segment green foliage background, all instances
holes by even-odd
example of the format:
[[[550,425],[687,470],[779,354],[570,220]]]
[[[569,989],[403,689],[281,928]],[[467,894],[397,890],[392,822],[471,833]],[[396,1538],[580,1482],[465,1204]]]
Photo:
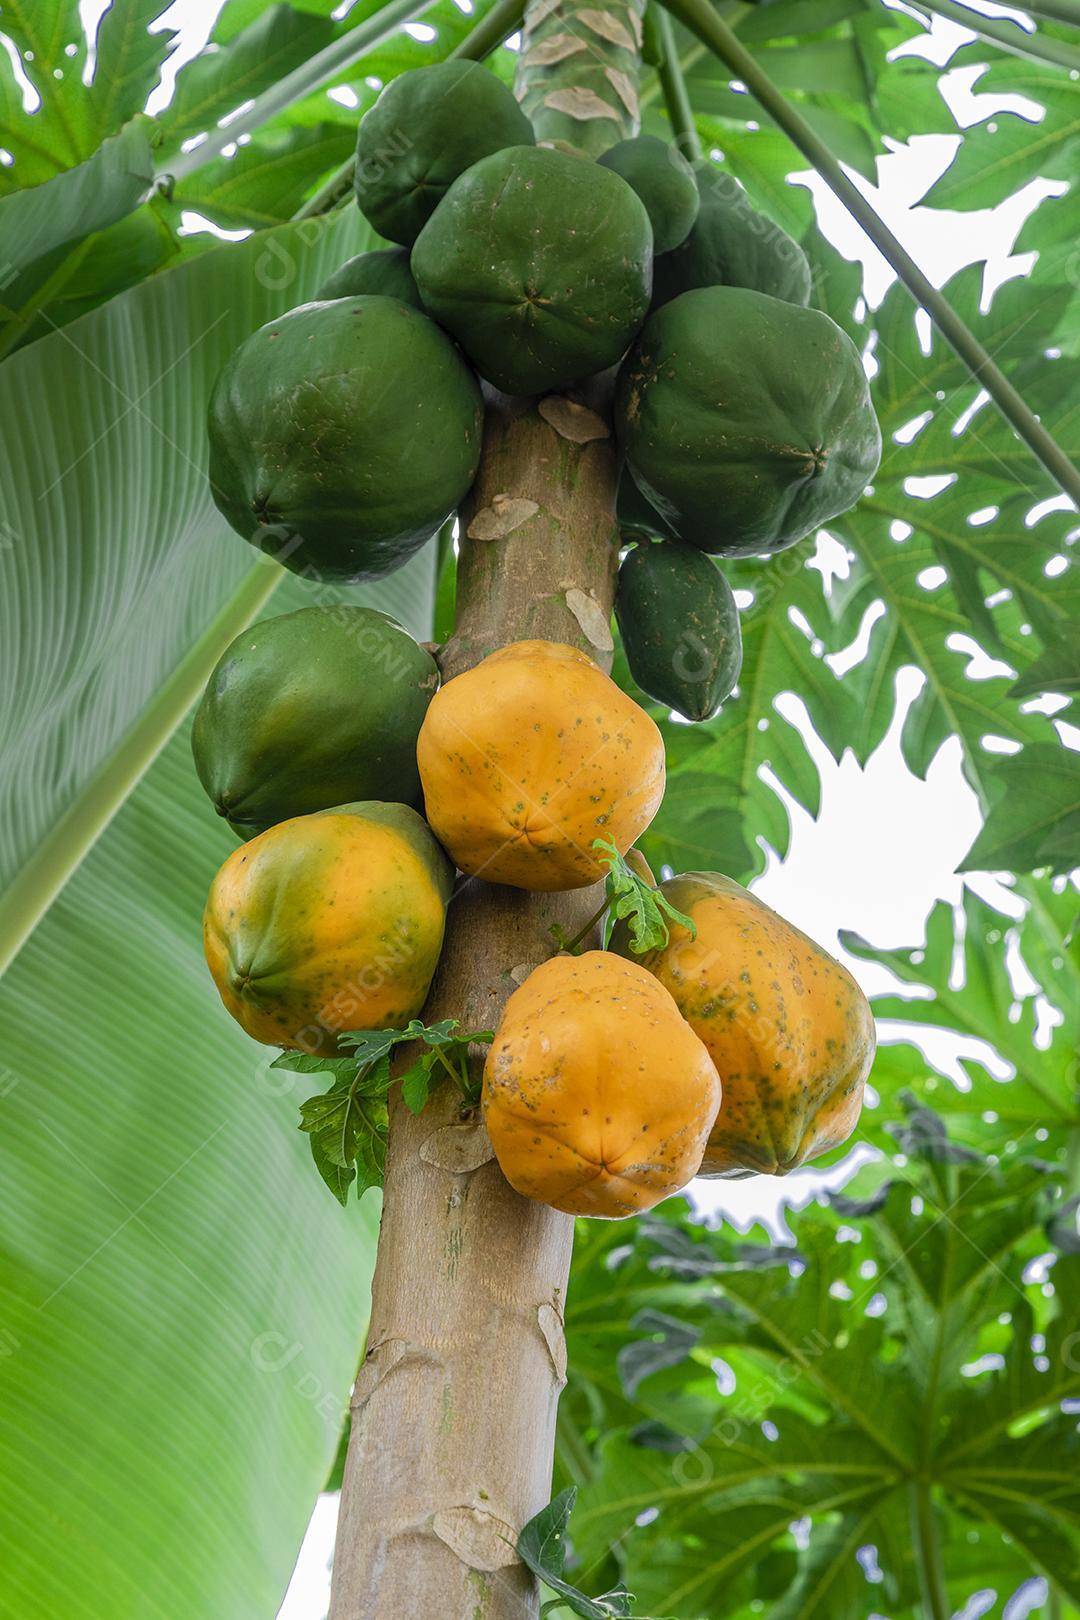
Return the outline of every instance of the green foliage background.
[[[351,152],[357,117],[393,75],[446,53],[471,24],[449,0],[424,10],[434,42],[396,32],[327,77],[325,52],[345,51],[379,9],[367,0],[336,21],[328,4],[229,0],[159,116],[144,113],[174,41],[154,24],[162,0],[114,3],[88,42],[74,0],[5,0],[0,26],[22,63],[0,56],[0,697],[3,941],[25,941],[0,990],[0,1535],[10,1611],[25,1616],[271,1616],[331,1459],[362,1333],[374,1238],[371,1198],[344,1217],[312,1176],[294,1110],[305,1081],[273,1073],[222,1012],[202,969],[197,923],[207,879],[228,848],[190,773],[184,715],[221,648],[253,614],[312,600],[225,533],[206,493],[202,414],[216,368],[245,333],[311,294],[332,267],[371,240],[351,205],[325,219],[288,222]],[[632,1226],[582,1228],[568,1316],[572,1371],[560,1422],[557,1485],[579,1484],[567,1575],[592,1593],[627,1583],[639,1614],[845,1620],[947,1614],[982,1589],[992,1616],[1033,1576],[1040,1613],[1080,1613],[1080,1503],[1076,1491],[1080,1348],[1075,1202],[1080,1144],[1077,1068],[1080,968],[1072,871],[1080,862],[1080,762],[1066,707],[1051,718],[1039,698],[1080,689],[1075,513],[1045,508],[1056,489],[938,337],[922,343],[902,287],[868,310],[859,273],[816,232],[802,159],[713,60],[677,33],[702,140],[811,254],[818,301],[871,353],[886,455],[871,493],[830,532],[846,548],[847,574],[827,582],[809,543],[767,566],[737,564],[747,656],[738,694],[707,726],[664,725],[671,785],[646,853],[675,867],[718,867],[745,881],[789,847],[789,818],[770,780],[816,814],[820,777],[802,736],[775,705],[795,691],[832,755],[868,759],[892,723],[901,670],[923,678],[901,733],[905,762],[920,776],[952,737],[987,818],[964,868],[1001,875],[1025,909],[1017,924],[968,890],[962,908],[939,903],[907,950],[844,942],[894,975],[862,1138],[880,1154],[844,1192],[794,1218],[795,1248],[691,1225],[681,1200]],[[930,210],[993,208],[1041,178],[1064,183],[1028,215],[1013,246],[1031,265],[986,301],[980,263],[953,277],[947,295],[1070,455],[1080,435],[1076,162],[1080,80],[1042,56],[1080,51],[1075,27],[1002,25],[1017,54],[977,38],[949,66],[978,65],[979,121],[958,130],[930,62],[906,51],[925,24],[876,0],[775,0],[720,10],[836,155],[868,179],[889,147],[932,132],[956,136],[956,157],[923,201]],[[898,1025],[948,1029],[988,1041],[1012,1077],[965,1059],[966,1090],[938,1071]],[[435,610],[434,557],[363,593],[426,634]],[[232,244],[180,231],[186,210],[250,237]],[[251,100],[251,137],[229,152],[218,122]],[[840,679],[830,665],[871,616],[867,653]],[[644,129],[670,134],[653,73],[645,73]],[[975,679],[967,637],[1005,672]],[[909,479],[949,480],[931,500],[913,495]]]

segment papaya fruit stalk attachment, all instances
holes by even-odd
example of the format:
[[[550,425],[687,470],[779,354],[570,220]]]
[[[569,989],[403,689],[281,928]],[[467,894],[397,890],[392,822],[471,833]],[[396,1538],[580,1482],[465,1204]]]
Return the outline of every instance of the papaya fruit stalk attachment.
[[[550,931],[560,951],[579,955],[581,943],[608,912],[613,923],[624,919],[628,921],[632,951],[639,954],[666,946],[670,936],[668,918],[684,927],[692,938],[696,937],[695,926],[690,918],[673,906],[661,889],[654,884],[648,864],[636,848],[630,849],[625,856],[618,850],[612,838],[596,838],[591,845],[608,867],[603,904],[574,937],[568,940],[557,923]]]

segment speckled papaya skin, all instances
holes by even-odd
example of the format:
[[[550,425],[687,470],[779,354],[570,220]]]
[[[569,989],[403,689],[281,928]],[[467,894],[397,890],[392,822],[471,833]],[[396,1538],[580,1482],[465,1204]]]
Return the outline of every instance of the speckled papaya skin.
[[[542,641],[513,642],[447,683],[431,701],[419,734],[417,754],[427,817],[436,836],[463,871],[496,883],[537,891],[565,890],[592,884],[607,872],[591,845],[598,837],[611,837],[624,852],[652,821],[663,796],[665,777],[663,741],[655,722],[582,652],[573,647]]]
[[[720,1099],[720,1081],[708,1053],[657,979],[639,966],[602,950],[575,957],[560,955],[538,966],[508,1000],[485,1064],[482,1111],[502,1173],[519,1193],[571,1214],[615,1219],[637,1214],[683,1188],[696,1172]]]
[[[266,1044],[315,1053],[337,1052],[337,1035],[345,1030],[401,1027],[421,1011],[440,953],[453,871],[419,815],[406,806],[360,801],[281,822],[232,852],[214,879],[203,918],[206,959],[224,1005],[247,1033]]]
[[[478,383],[450,338],[419,310],[395,297],[367,295],[311,303],[294,308],[251,334],[229,358],[216,380],[208,408],[210,493],[226,521],[251,544],[309,580],[353,583],[381,578],[404,564],[456,509],[474,479],[481,449],[482,405]]]
[[[693,941],[684,927],[673,926],[668,946],[636,958],[670,992],[685,1019],[706,1044],[723,1084],[723,1103],[710,1135],[700,1171],[701,1175],[784,1174],[847,1140],[856,1126],[875,1049],[875,1025],[868,1002],[850,973],[822,948],[739,885],[719,873],[686,873],[667,880],[661,888],[674,905],[693,919],[698,934]],[[630,955],[626,925],[618,924],[610,948]]]
[[[415,242],[410,265],[426,309],[458,342],[483,378],[508,394],[529,395],[561,387],[616,363],[644,321],[652,291],[653,237],[646,208],[630,185],[614,170],[547,148],[515,145],[480,160],[455,180]]]
[[[628,470],[648,504],[663,517],[665,529],[705,551],[725,557],[781,552],[857,502],[880,464],[881,439],[860,354],[850,338],[826,315],[741,286],[706,286],[683,293],[653,312],[619,371],[616,393],[616,428]]]

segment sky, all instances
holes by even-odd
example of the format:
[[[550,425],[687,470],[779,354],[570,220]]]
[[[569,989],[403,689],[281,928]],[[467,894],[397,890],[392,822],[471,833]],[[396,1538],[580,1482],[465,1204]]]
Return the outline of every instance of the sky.
[[[885,740],[863,768],[848,754],[837,764],[813,734],[796,693],[781,699],[778,708],[802,731],[822,776],[822,808],[817,820],[783,794],[793,827],[789,855],[782,863],[770,852],[767,869],[753,887],[773,907],[843,959],[837,928],[850,928],[881,947],[921,943],[926,916],[937,899],[959,902],[963,885],[954,870],[979,828],[978,802],[962,776],[959,741],[946,742],[921,782],[903,764],[898,739],[904,710],[917,694],[921,677],[909,670],[900,676],[896,717]],[[1062,188],[1038,181],[993,210],[959,214],[921,210],[915,202],[950,162],[957,137],[927,135],[879,160],[877,187],[851,175],[932,281],[939,285],[963,265],[987,258],[989,290],[1026,266],[1008,252],[1023,220],[1042,197]],[[827,1175],[802,1171],[778,1183],[759,1177],[737,1183],[697,1183],[694,1198],[701,1212],[744,1229],[760,1218],[778,1235],[784,1235],[784,1206],[802,1207],[827,1183],[843,1184],[869,1152],[859,1147]],[[324,1620],[337,1501],[324,1496],[317,1507],[278,1620]],[[879,253],[816,177],[802,176],[814,195],[820,226],[840,252],[863,263],[865,297],[877,306],[894,277]],[[177,67],[203,47],[222,0],[175,0],[158,24],[180,30],[180,43],[148,110],[167,103]],[[945,73],[942,89],[961,125],[983,115],[972,89],[979,70],[970,67]],[[965,30],[937,17],[931,35],[909,47],[942,65],[969,36]],[[919,1041],[939,1064],[978,1052],[979,1043],[918,1031]],[[1020,909],[1009,891],[991,878],[970,875],[966,881],[986,900],[1015,916]],[[884,968],[845,958],[868,993],[883,988],[889,978]],[[91,32],[109,0],[82,0],[81,15]],[[843,549],[827,539],[819,542],[823,562],[843,569]],[[974,675],[994,673],[989,660],[975,649]],[[987,2],[977,8],[997,17],[1023,15]],[[1022,1598],[1009,1620],[1021,1620],[1030,1605]],[[471,0],[456,0],[465,11]]]

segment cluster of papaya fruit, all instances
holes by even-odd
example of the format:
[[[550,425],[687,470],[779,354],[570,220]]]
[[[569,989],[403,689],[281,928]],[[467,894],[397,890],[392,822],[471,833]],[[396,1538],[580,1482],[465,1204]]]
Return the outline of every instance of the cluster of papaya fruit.
[[[335,1054],[343,1031],[405,1028],[420,1012],[436,970],[455,873],[534,892],[582,888],[605,876],[604,844],[625,855],[656,814],[665,788],[664,742],[655,721],[578,649],[542,641],[512,643],[439,687],[435,661],[394,622],[371,608],[312,607],[265,621],[233,642],[215,671],[196,715],[193,742],[199,776],[220,814],[244,837],[214,879],[205,914],[206,957],[224,1004],[250,1035],[263,1042],[318,1055]],[[635,1213],[683,1187],[695,1174],[783,1173],[846,1138],[854,1127],[875,1042],[866,998],[843,967],[747,891],[718,873],[692,873],[669,879],[659,890],[676,922],[644,955],[628,920],[616,922],[606,950],[556,954],[535,968],[509,998],[485,1062],[481,1102],[491,1143],[505,1176],[520,1193],[572,1213],[615,1218]]]
[[[254,332],[224,367],[210,407],[211,485],[217,505],[237,532],[296,571],[328,581],[371,581],[402,565],[459,507],[476,475],[484,427],[479,379],[498,391],[529,396],[570,388],[580,379],[616,367],[613,414],[624,466],[617,505],[627,551],[618,581],[617,614],[631,672],[646,694],[696,721],[714,713],[736,684],[741,657],[738,615],[731,589],[712,559],[780,552],[853,503],[877,469],[882,445],[859,352],[829,316],[810,306],[811,275],[801,247],[751,205],[733,179],[710,164],[696,174],[675,148],[649,136],[621,141],[596,161],[535,143],[532,126],[507,86],[476,62],[451,61],[405,73],[389,85],[359,124],[356,199],[371,225],[394,246],[361,254],[336,270],[315,299]]]
[[[618,1217],[647,1208],[698,1174],[782,1173],[847,1138],[854,1126],[875,1043],[871,1011],[850,974],[813,942],[724,875],[698,871],[655,884],[633,849],[664,796],[665,754],[657,723],[582,651],[544,641],[514,642],[442,685],[436,660],[385,614],[348,605],[310,608],[257,624],[224,653],[199,708],[192,733],[198,773],[215,807],[244,841],[214,878],[205,914],[206,957],[226,1007],[256,1040],[321,1057],[337,1055],[343,1032],[405,1029],[423,1008],[439,959],[456,874],[535,892],[584,888],[607,876],[612,855],[673,922],[647,940],[623,917],[601,951],[559,950],[510,995],[483,1068],[482,1106],[496,1158],[515,1189],[571,1213]],[[715,168],[696,175],[675,150],[647,137],[621,142],[597,161],[539,145],[512,92],[475,63],[451,62],[402,75],[359,124],[356,189],[360,209],[391,246],[349,260],[310,302],[255,332],[226,365],[210,400],[211,486],[220,509],[242,535],[295,570],[329,581],[369,581],[395,570],[459,508],[478,469],[483,427],[481,384],[519,396],[551,392],[611,367],[622,471],[617,510],[624,547],[615,607],[632,674],[648,696],[693,720],[713,714],[737,683],[741,653],[736,604],[713,556],[763,555],[788,547],[854,501],[876,469],[881,444],[858,351],[827,316],[812,308],[806,256]]]

